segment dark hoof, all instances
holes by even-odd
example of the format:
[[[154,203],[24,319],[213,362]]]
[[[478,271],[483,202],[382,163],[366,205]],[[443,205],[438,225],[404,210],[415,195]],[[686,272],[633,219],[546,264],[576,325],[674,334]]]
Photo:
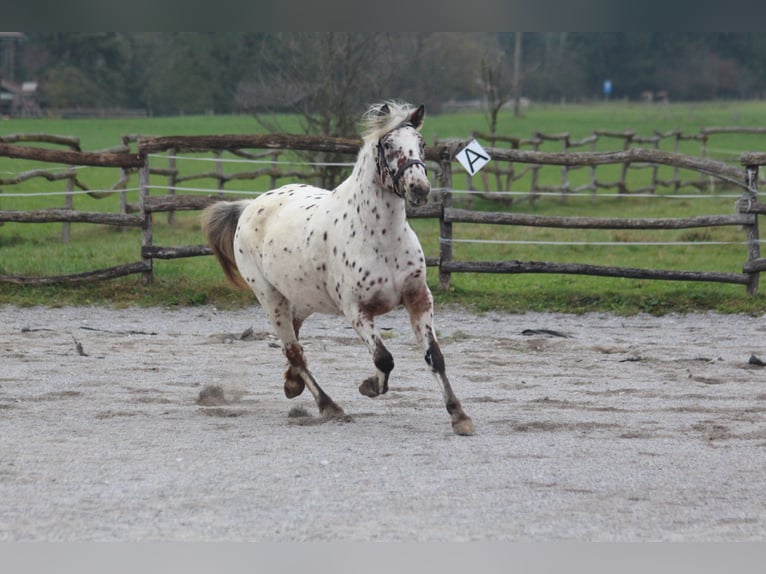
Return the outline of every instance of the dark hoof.
[[[378,381],[377,377],[373,376],[366,379],[361,383],[359,387],[359,391],[362,395],[373,398],[381,394],[378,389]]]
[[[300,395],[305,388],[305,383],[302,377],[293,371],[289,366],[285,373],[284,394],[289,399],[294,398]]]
[[[452,423],[453,430],[456,435],[465,436],[470,436],[474,434],[474,426],[470,417],[464,415],[462,417]]]
[[[342,408],[333,402],[332,402],[320,408],[320,413],[323,417],[330,418],[342,418],[346,416]]]
[[[284,384],[284,392],[286,397],[290,399],[299,396],[303,391],[305,387],[305,384],[302,379],[287,379]]]

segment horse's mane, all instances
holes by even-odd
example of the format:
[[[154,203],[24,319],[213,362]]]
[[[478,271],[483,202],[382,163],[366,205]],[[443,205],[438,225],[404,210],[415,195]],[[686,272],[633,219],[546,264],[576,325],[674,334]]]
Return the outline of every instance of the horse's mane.
[[[405,102],[390,100],[371,105],[363,115],[361,121],[361,125],[363,129],[362,136],[365,142],[373,141],[377,140],[385,134],[393,129],[403,122],[412,114],[415,109],[413,106]],[[386,113],[386,106],[388,110]]]

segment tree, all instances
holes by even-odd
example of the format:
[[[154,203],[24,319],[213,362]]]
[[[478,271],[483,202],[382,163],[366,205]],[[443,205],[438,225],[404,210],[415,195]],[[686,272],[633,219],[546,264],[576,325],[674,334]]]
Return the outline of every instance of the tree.
[[[522,42],[522,38],[523,32],[515,32],[514,37],[514,58],[513,73],[512,88],[514,103],[514,115],[518,117],[520,113],[521,83]]]
[[[548,101],[599,99],[604,79],[613,80],[616,98],[640,99],[642,92],[664,90],[676,101],[716,98],[759,98],[766,95],[766,34],[727,32],[635,32],[526,32],[471,33],[467,32],[289,33],[241,32],[28,32],[13,54],[4,54],[17,62],[18,79],[39,80],[41,103],[50,107],[143,107],[156,114],[251,111],[263,118],[270,111],[299,113],[306,132],[354,136],[356,117],[368,103],[391,98],[426,104],[429,113],[438,113],[445,101],[485,99],[492,85],[499,86],[487,115],[492,126],[491,109],[503,103],[513,79],[513,59],[520,60],[517,95]]]
[[[29,43],[37,44],[37,52],[40,56],[37,64],[26,62],[27,75],[40,78],[43,103],[55,107],[83,106],[88,107],[104,107],[125,105],[128,101],[126,94],[130,79],[128,74],[130,55],[125,35],[117,32],[80,32],[74,33],[52,32],[30,33]]]
[[[491,37],[485,34],[461,32],[435,32],[414,36],[418,43],[418,51],[408,58],[413,67],[402,66],[398,79],[403,88],[410,86],[418,90],[419,96],[417,101],[425,103],[431,112],[438,113],[441,109],[442,104],[451,100],[470,100],[480,98],[482,94],[480,73],[477,73],[488,45],[496,46]]]
[[[490,134],[495,134],[497,130],[498,115],[504,105],[512,99],[512,88],[507,79],[507,73],[504,53],[500,51],[488,52],[482,57],[481,68],[481,81],[484,98],[485,113],[490,129]]]
[[[390,40],[387,33],[320,32],[316,33],[281,33],[269,40],[264,39],[261,45],[265,51],[264,59],[272,64],[259,69],[256,77],[240,86],[237,91],[240,103],[253,112],[259,122],[272,131],[282,131],[272,111],[284,111],[298,113],[304,133],[349,137],[356,137],[358,119],[365,106],[373,101],[393,96],[384,93],[391,81]],[[322,170],[322,186],[331,188],[342,179],[344,170],[330,165]],[[329,154],[322,159],[328,163],[341,162],[348,158]]]
[[[153,113],[159,114],[198,113],[226,113],[235,110],[233,95],[242,70],[244,37],[242,33],[218,33],[174,32],[170,33],[144,33],[137,37],[138,57],[144,66],[140,73],[142,87],[141,98],[145,106]]]

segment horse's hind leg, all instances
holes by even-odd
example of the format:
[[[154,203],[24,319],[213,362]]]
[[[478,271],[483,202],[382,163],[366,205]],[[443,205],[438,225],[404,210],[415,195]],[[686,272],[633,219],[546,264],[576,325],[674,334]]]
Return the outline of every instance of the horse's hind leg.
[[[287,398],[294,398],[300,395],[303,391],[305,387],[305,382],[297,368],[288,363],[287,369],[284,375],[285,380],[284,385],[284,393]],[[297,341],[299,338],[299,331],[302,324],[302,320],[296,318],[292,320],[296,339]]]
[[[283,351],[288,360],[290,367],[304,382],[309,389],[313,396],[321,414],[330,417],[342,417],[344,413],[343,409],[334,402],[322,389],[316,381],[311,373],[307,368],[302,346],[295,340],[283,344]]]
[[[290,391],[302,392],[301,383],[308,387],[313,396],[321,414],[325,416],[339,417],[344,415],[343,409],[336,404],[320,387],[309,370],[304,355],[302,346],[298,342],[296,326],[300,327],[301,322],[294,319],[289,302],[274,290],[269,297],[264,297],[262,304],[267,312],[270,321],[282,343],[282,348],[289,364],[286,375],[285,390],[286,395]]]
[[[474,431],[474,426],[471,419],[463,410],[461,403],[454,393],[447,377],[444,359],[437,341],[433,325],[433,300],[430,292],[425,284],[409,290],[404,294],[404,304],[410,316],[412,327],[419,345],[425,353],[425,360],[430,367],[435,378],[441,385],[447,410],[450,415],[453,431],[459,435],[472,435]]]

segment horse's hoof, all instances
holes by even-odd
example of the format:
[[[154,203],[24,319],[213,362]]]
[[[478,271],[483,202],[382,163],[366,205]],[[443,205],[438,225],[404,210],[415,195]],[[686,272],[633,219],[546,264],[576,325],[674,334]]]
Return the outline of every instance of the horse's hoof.
[[[320,413],[323,417],[330,418],[342,418],[346,415],[341,407],[334,403],[329,404],[320,409]]]
[[[301,394],[305,388],[305,384],[303,380],[299,378],[295,379],[291,378],[285,380],[284,386],[284,390],[285,396],[289,399],[295,398]]]
[[[305,382],[298,370],[291,366],[288,366],[284,374],[284,390],[285,396],[289,399],[295,398],[301,394],[305,388]]]
[[[465,417],[453,422],[452,424],[453,430],[456,435],[463,436],[470,436],[474,434],[474,426],[470,417],[466,416]]]
[[[377,377],[373,376],[366,379],[361,383],[359,387],[359,391],[362,395],[373,398],[374,397],[379,396],[380,392],[378,390],[378,381]]]

